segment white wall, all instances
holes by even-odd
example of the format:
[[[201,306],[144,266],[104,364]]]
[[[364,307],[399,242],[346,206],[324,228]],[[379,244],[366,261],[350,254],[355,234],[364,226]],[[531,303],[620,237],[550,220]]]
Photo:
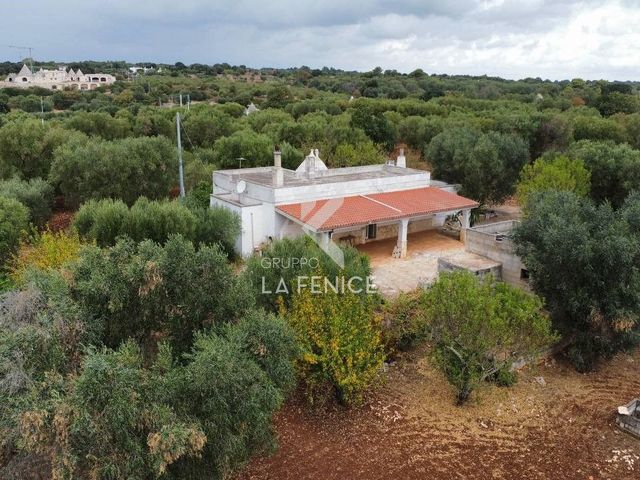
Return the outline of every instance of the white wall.
[[[430,185],[430,173],[425,171],[400,175],[392,175],[385,177],[346,181],[339,181],[323,183],[307,183],[296,186],[286,186],[275,188],[246,180],[247,186],[244,195],[256,201],[275,203],[276,205],[303,202],[324,199],[403,190],[426,187]],[[235,192],[237,181],[241,179],[241,173],[231,175],[231,174],[223,172],[213,172],[214,194]],[[271,172],[271,166],[252,170],[257,171]]]
[[[265,205],[261,204],[255,205],[240,205],[236,203],[226,201],[212,195],[210,202],[210,206],[220,206],[232,211],[239,215],[241,223],[241,232],[236,241],[235,248],[242,256],[248,256],[252,254],[255,247],[267,240],[269,235],[273,236],[273,209],[271,209],[271,222],[269,219],[268,207],[265,213]]]

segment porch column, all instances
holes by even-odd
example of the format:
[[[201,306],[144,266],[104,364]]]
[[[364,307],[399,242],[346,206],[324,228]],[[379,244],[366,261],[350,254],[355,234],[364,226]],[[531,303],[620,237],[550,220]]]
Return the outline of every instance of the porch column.
[[[464,242],[466,238],[466,230],[471,227],[470,226],[471,209],[467,209],[463,210],[462,214],[461,225],[460,237],[460,241]]]
[[[328,249],[329,245],[331,241],[331,232],[321,232],[320,235],[321,235],[320,242],[320,247],[324,250]]]
[[[401,219],[398,225],[398,242],[397,244],[400,249],[400,258],[405,258],[407,254],[407,241],[408,225],[409,219]]]

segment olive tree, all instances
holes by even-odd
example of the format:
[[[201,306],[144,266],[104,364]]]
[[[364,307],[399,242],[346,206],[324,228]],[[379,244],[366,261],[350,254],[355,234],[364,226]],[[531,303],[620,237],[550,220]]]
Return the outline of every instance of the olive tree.
[[[3,196],[15,199],[19,201],[29,209],[30,219],[33,224],[39,227],[43,227],[51,215],[54,199],[54,190],[52,186],[45,181],[39,178],[33,178],[27,181],[19,179],[18,177],[13,177],[12,179],[0,181],[0,191]]]
[[[501,372],[508,371],[515,360],[532,357],[556,338],[552,335],[550,319],[543,313],[542,299],[501,282],[495,282],[489,277],[480,279],[468,272],[444,273],[425,293],[422,302],[435,346],[434,357],[437,364],[457,391],[458,404],[466,402],[473,391],[483,382],[491,379]]]
[[[84,142],[71,142],[56,150],[49,179],[65,196],[65,200],[72,206],[76,206],[85,201],[92,199],[111,198],[120,199],[131,206],[140,195],[152,199],[167,197],[171,187],[177,183],[177,161],[174,148],[168,139],[161,137],[143,137],[109,141],[94,139]]]
[[[556,326],[566,338],[574,342],[569,353],[574,364],[581,371],[593,369],[600,359],[608,357],[636,340],[640,313],[640,233],[639,222],[640,198],[636,195],[630,197],[617,212],[609,204],[595,205],[588,199],[582,199],[569,192],[546,192],[532,197],[527,207],[527,213],[514,233],[518,253],[529,270],[533,287],[545,300]]]
[[[29,212],[28,208],[18,201],[12,198],[0,196],[0,267],[6,263],[17,250],[21,236],[28,227],[29,223]]]
[[[105,345],[115,348],[125,339],[132,338],[149,349],[156,334],[168,339],[176,352],[185,352],[191,344],[195,332],[204,328],[225,323],[236,319],[253,306],[253,297],[241,279],[236,276],[224,253],[218,245],[204,246],[197,251],[193,244],[178,235],[169,237],[163,247],[148,240],[138,244],[127,238],[120,239],[115,246],[102,250],[96,247],[86,247],[72,268],[73,282],[71,289],[71,296],[101,330]]]
[[[462,185],[461,194],[477,200],[483,204],[489,202],[499,202],[514,193],[516,182],[521,169],[529,160],[528,146],[522,138],[514,134],[507,134],[495,132],[483,133],[477,130],[462,127],[448,129],[437,135],[432,139],[425,151],[426,158],[433,167],[433,173],[436,178]]]
[[[521,178],[517,186],[517,194],[521,205],[527,205],[529,196],[536,192],[549,191],[570,191],[581,197],[587,196],[589,192],[591,175],[584,165],[584,161],[570,159],[565,156],[558,156],[551,158],[540,158],[533,163],[525,166],[521,173]]]

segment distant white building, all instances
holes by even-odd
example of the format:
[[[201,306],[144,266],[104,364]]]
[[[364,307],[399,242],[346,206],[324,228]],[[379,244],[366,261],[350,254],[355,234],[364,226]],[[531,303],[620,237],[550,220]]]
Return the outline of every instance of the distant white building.
[[[150,67],[131,66],[133,67],[129,67],[129,71],[133,74],[137,74],[141,72],[144,74],[155,71],[155,68],[151,67]],[[160,69],[159,72],[161,71]]]
[[[4,81],[0,81],[0,88],[13,87],[26,88],[35,86],[55,90],[61,90],[66,88],[76,90],[92,90],[102,85],[108,85],[114,83],[117,79],[112,75],[100,73],[90,74],[85,74],[79,69],[75,71],[62,66],[55,70],[51,70],[41,69],[36,72],[32,72],[25,64],[19,72],[10,74],[6,77]]]
[[[312,150],[296,171],[282,168],[280,151],[274,151],[274,166],[266,167],[213,171],[213,191],[210,201],[211,206],[222,206],[240,215],[242,229],[237,239],[236,250],[244,256],[249,255],[271,240],[301,235],[306,232],[317,236],[321,242],[332,240],[353,245],[397,237],[398,256],[405,257],[407,250],[407,233],[437,228],[443,224],[447,216],[462,212],[462,228],[469,228],[470,212],[479,203],[457,195],[455,186],[430,179],[430,172],[408,168],[402,151],[395,162],[369,166],[329,169],[320,158],[318,150]]]
[[[259,109],[252,101],[245,109],[244,114],[248,116],[249,115],[260,110]]]

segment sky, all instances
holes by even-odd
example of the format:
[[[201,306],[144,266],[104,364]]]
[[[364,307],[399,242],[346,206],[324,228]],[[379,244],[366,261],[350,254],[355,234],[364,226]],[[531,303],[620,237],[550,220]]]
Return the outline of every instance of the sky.
[[[0,60],[16,61],[29,55],[8,45],[32,46],[34,59],[67,62],[78,60],[124,60],[132,62],[193,63],[227,63],[252,67],[295,67],[304,65],[314,68],[326,66],[350,70],[368,71],[378,66],[408,73],[419,67],[428,73],[487,75],[513,78],[640,80],[640,0],[279,0],[23,0],[19,1],[0,0]]]

